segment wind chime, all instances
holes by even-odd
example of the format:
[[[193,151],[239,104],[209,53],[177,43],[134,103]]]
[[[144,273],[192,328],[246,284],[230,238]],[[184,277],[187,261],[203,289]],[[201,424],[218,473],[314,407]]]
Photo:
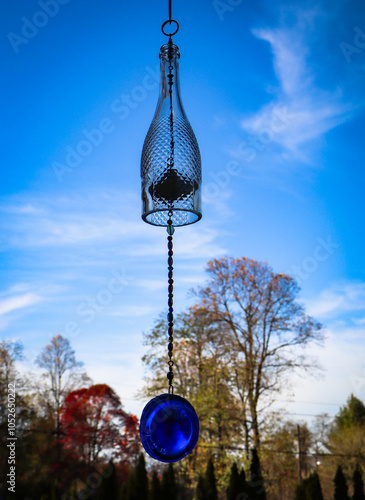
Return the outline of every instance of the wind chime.
[[[174,372],[173,350],[174,346],[173,329],[174,325],[173,306],[173,235],[176,227],[192,224],[201,219],[201,161],[198,143],[184,110],[180,94],[178,61],[180,57],[179,48],[172,42],[172,38],[179,30],[179,23],[171,17],[171,0],[169,0],[169,19],[162,24],[162,31],[169,39],[167,44],[162,45],[159,55],[161,75],[160,92],[156,111],[144,142],[141,161],[142,195],[142,217],[145,222],[157,226],[167,227],[168,267],[168,306],[167,323],[168,393],[162,394],[149,401],[143,410],[140,422],[140,437],[146,452],[153,458],[163,462],[174,462],[181,459],[193,450],[199,436],[199,421],[193,406],[185,399],[175,394],[173,386]]]

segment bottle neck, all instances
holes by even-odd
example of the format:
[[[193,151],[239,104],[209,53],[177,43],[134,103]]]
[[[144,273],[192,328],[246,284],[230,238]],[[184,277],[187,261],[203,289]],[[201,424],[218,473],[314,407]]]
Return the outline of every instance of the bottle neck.
[[[157,111],[165,114],[169,113],[171,106],[172,106],[175,116],[184,115],[185,114],[183,108],[180,95],[179,66],[179,59],[180,57],[179,48],[171,42],[161,47],[159,56],[160,58],[160,71],[161,75],[160,94],[157,107]]]

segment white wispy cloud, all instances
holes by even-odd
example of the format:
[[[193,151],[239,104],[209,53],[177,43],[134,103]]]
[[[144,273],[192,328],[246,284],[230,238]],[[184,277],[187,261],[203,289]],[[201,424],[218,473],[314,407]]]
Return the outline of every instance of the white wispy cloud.
[[[12,205],[4,205],[0,207],[0,211],[3,212],[10,214],[43,214],[46,212],[42,209],[37,207],[30,203],[24,203],[26,204]]]
[[[303,38],[307,28],[306,24],[313,21],[314,13],[309,16],[305,12],[299,14],[297,24],[294,28],[282,27],[274,29],[257,29],[252,32],[256,37],[269,43],[273,56],[273,66],[278,82],[278,87],[275,98],[254,114],[243,119],[240,124],[244,130],[255,137],[263,137],[281,148],[281,157],[285,159],[297,158],[303,161],[308,161],[308,156],[303,147],[309,143],[350,118],[353,110],[351,106],[343,102],[341,89],[330,91],[323,90],[317,87],[308,60],[310,53],[310,40]]]
[[[365,283],[351,283],[339,284],[322,291],[316,299],[308,300],[306,302],[309,313],[316,317],[335,317],[348,312],[359,313],[363,312],[365,316]]]
[[[204,228],[194,225],[184,229],[175,236],[176,248],[176,255],[190,259],[195,258],[208,259],[220,256],[226,253],[227,249],[220,244],[220,240],[224,230],[211,228],[206,224]]]
[[[175,255],[184,259],[200,259],[213,258],[226,253],[226,249],[218,242],[222,235],[222,231],[211,227],[207,224],[203,227],[194,225],[182,228],[177,228],[174,234],[174,247]],[[152,228],[146,234],[144,233],[138,242],[133,247],[133,255],[141,257],[145,257],[162,256],[166,254],[166,232]]]
[[[45,215],[38,216],[34,214],[30,217],[25,218],[18,220],[6,238],[9,246],[16,247],[37,247],[78,245],[109,241],[136,236],[141,232],[133,222],[115,217],[82,213],[73,214],[65,212],[61,213],[49,212]]]
[[[36,202],[20,199],[17,204],[12,200],[9,204],[0,206],[0,211],[8,213],[8,217],[3,219],[0,229],[3,236],[2,244],[3,248],[30,248],[39,249],[43,247],[80,247],[91,244],[104,247],[113,243],[127,242],[122,253],[140,257],[147,256],[164,255],[166,251],[165,230],[143,223],[140,217],[140,201],[138,197],[124,192],[102,193],[98,196],[94,195],[88,204],[81,198],[39,198]],[[214,257],[225,252],[218,242],[221,232],[207,225],[201,228],[190,227],[178,229],[175,234],[178,255],[184,258]]]
[[[42,301],[41,297],[33,293],[27,293],[15,296],[0,300],[0,316],[14,311],[20,309],[24,309],[22,308],[28,307]]]
[[[88,199],[79,196],[31,197],[25,196],[4,201],[0,206],[0,211],[7,214],[1,221],[2,248],[32,248],[66,246],[76,246],[94,244],[102,244],[135,238],[141,235],[141,223],[138,217],[140,210],[140,203],[138,196],[134,196],[127,192],[110,192],[90,193]]]

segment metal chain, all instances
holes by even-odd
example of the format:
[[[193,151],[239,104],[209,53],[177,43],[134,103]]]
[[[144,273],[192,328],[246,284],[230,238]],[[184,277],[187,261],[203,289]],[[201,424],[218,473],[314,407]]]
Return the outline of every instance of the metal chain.
[[[169,382],[169,394],[173,394],[173,381],[174,375],[173,371],[174,361],[172,360],[173,354],[173,328],[174,324],[173,309],[173,282],[174,284],[173,275],[173,235],[175,230],[172,224],[172,212],[170,209],[167,229],[168,237],[167,236],[168,244],[168,314],[167,314],[169,342],[168,345],[168,356],[169,360],[168,362],[169,370],[167,374],[167,378]]]

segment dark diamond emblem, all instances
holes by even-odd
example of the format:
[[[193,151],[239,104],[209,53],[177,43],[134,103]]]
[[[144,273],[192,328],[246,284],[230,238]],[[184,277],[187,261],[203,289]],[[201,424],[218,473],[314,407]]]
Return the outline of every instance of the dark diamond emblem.
[[[172,203],[177,200],[183,197],[186,197],[191,194],[192,190],[192,183],[187,181],[181,177],[176,169],[170,169],[166,173],[159,182],[153,184],[149,187],[149,191],[152,197],[156,197],[167,202]]]

